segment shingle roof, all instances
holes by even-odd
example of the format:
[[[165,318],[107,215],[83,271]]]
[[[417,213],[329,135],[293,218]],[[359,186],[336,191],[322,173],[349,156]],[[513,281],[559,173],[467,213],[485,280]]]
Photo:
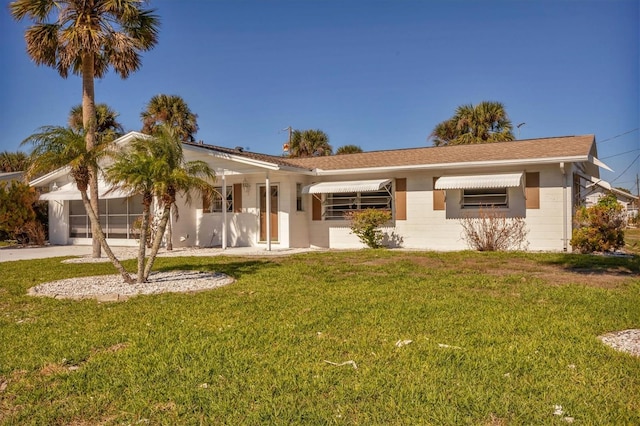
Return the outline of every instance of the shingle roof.
[[[306,158],[286,159],[291,164],[310,169],[335,170],[384,167],[394,167],[417,165],[431,165],[473,162],[567,158],[579,156],[588,156],[595,140],[594,135],[584,135],[539,139],[521,140],[508,142],[437,147],[430,147],[376,151],[352,154]]]
[[[508,142],[466,145],[398,149],[339,155],[304,158],[288,158],[198,143],[186,143],[189,145],[286,167],[290,167],[311,170],[347,170],[384,167],[403,167],[446,164],[528,160],[582,157],[587,158],[595,141],[594,135],[582,135],[512,141]]]

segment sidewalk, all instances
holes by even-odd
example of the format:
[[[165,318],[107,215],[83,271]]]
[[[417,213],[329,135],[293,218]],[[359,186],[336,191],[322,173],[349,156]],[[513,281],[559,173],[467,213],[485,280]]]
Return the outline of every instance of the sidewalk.
[[[109,262],[103,250],[101,259],[95,259],[91,258],[92,246],[53,246],[18,248],[0,248],[0,262],[35,259],[66,256],[75,256],[84,259],[90,258],[94,262],[98,261]],[[279,256],[318,250],[306,248],[274,249],[267,251],[265,247],[236,247],[223,250],[220,248],[176,248],[172,251],[166,251],[163,247],[159,252],[158,257],[197,256],[215,256],[219,255],[242,256]],[[137,247],[111,247],[115,255],[121,260],[126,259],[135,258],[137,254]]]

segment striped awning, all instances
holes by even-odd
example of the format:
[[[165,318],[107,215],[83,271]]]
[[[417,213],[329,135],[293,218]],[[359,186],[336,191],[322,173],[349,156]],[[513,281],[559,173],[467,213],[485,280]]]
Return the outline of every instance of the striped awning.
[[[375,180],[345,181],[316,183],[303,187],[302,194],[342,193],[353,192],[370,192],[379,191],[392,181],[390,179],[379,179]]]
[[[57,200],[61,201],[70,200],[81,200],[81,193],[77,188],[75,182],[73,182],[62,186],[58,189],[40,195],[39,200]],[[112,187],[100,179],[98,182],[98,190],[99,198],[104,199],[126,198],[130,196],[128,193],[118,189],[110,191]]]
[[[450,176],[440,177],[435,184],[435,190],[466,189],[502,188],[507,187],[517,187],[522,185],[523,179],[523,172],[519,173],[502,174],[480,175]]]

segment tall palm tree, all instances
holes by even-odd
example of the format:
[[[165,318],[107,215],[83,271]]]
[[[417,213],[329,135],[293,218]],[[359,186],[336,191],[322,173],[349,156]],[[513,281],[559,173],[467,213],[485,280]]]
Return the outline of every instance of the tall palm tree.
[[[357,145],[350,144],[339,147],[336,151],[336,155],[349,154],[358,153],[362,153],[363,151],[361,147]]]
[[[55,126],[46,126],[39,129],[40,131],[30,136],[22,142],[23,145],[29,144],[33,145],[31,156],[32,162],[27,174],[32,175],[39,172],[64,167],[69,167],[69,173],[74,180],[81,195],[82,202],[91,222],[92,234],[99,242],[109,258],[127,283],[133,283],[132,279],[107,244],[105,235],[99,222],[98,215],[92,207],[88,193],[91,169],[97,170],[99,160],[107,154],[108,144],[98,144],[88,151],[86,147],[84,131],[77,131],[71,128]]]
[[[289,157],[298,158],[331,155],[333,150],[332,146],[329,143],[328,135],[321,130],[317,129],[309,129],[304,131],[294,130],[291,135],[290,150]]]
[[[0,172],[16,172],[25,171],[28,169],[30,162],[29,157],[23,152],[19,151],[13,152],[8,151],[0,152]]]
[[[11,12],[15,20],[30,19],[34,23],[25,32],[27,52],[37,65],[45,65],[55,68],[62,77],[66,78],[70,73],[82,76],[82,95],[83,127],[85,131],[85,142],[87,151],[91,151],[96,144],[96,129],[97,125],[94,86],[94,79],[104,77],[110,67],[124,79],[141,67],[141,52],[149,50],[156,44],[159,22],[153,11],[142,7],[143,2],[138,0],[16,0],[9,4]],[[89,171],[91,203],[97,215],[98,207],[97,169],[90,165]],[[93,250],[93,257],[100,257],[100,244],[94,237]]]
[[[122,125],[118,120],[119,113],[118,113],[105,103],[96,104],[96,138],[98,142],[107,141],[111,142],[124,134],[124,129]],[[82,105],[75,105],[71,110],[69,114],[68,123],[71,128],[77,131],[83,130],[83,110]]]
[[[191,142],[195,141],[194,136],[198,129],[197,119],[197,115],[192,112],[182,97],[174,95],[159,94],[151,98],[141,116],[143,123],[142,133],[150,134],[154,134],[163,124],[167,124],[174,128],[179,139],[184,142]]]
[[[178,132],[166,124],[158,129],[153,141],[137,140],[133,142],[128,150],[116,156],[113,165],[106,170],[107,179],[117,188],[121,188],[143,196],[145,203],[144,208],[150,210],[151,202],[150,194],[154,195],[162,209],[159,224],[154,235],[150,253],[145,266],[144,261],[146,246],[146,235],[141,235],[138,256],[138,282],[145,282],[148,278],[159,249],[170,217],[171,207],[175,204],[177,195],[183,194],[188,205],[192,200],[192,192],[210,196],[214,190],[212,184],[215,177],[213,170],[203,161],[185,161],[182,145]],[[143,213],[143,232],[148,222],[148,210],[146,210],[147,215]]]
[[[489,101],[483,101],[475,106],[471,104],[458,106],[453,117],[438,124],[429,136],[435,146],[470,144],[511,141],[515,139],[512,129],[512,124],[502,103]]]
[[[143,123],[142,132],[148,134],[155,134],[165,125],[171,126],[181,142],[191,142],[195,141],[194,134],[198,131],[197,119],[197,115],[192,112],[183,98],[177,95],[173,95],[159,94],[151,98],[141,116]],[[172,220],[168,221],[167,251],[173,249],[172,239]],[[172,213],[177,211],[175,206],[171,206]],[[174,213],[172,216],[177,217]]]

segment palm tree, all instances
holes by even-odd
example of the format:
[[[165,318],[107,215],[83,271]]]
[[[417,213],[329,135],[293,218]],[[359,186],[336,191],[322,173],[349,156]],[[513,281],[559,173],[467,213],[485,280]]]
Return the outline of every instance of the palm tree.
[[[197,119],[197,115],[192,112],[185,101],[181,96],[160,94],[151,98],[141,116],[143,123],[142,132],[148,134],[154,134],[160,130],[163,125],[167,125],[174,129],[180,140],[184,142],[191,142],[195,141],[194,134],[198,131]],[[168,224],[167,250],[173,250],[172,239],[172,221],[170,220]],[[176,207],[171,205],[172,212],[176,212]]]
[[[30,136],[22,142],[23,145],[28,144],[33,145],[31,156],[31,166],[27,172],[29,176],[44,170],[50,170],[62,167],[68,167],[70,175],[74,180],[81,195],[82,202],[91,222],[92,234],[99,242],[111,261],[127,283],[133,283],[132,279],[107,244],[105,235],[99,222],[98,215],[92,207],[88,193],[89,184],[92,168],[97,170],[99,160],[106,155],[109,144],[104,143],[96,145],[90,151],[86,147],[86,141],[84,131],[77,131],[71,128],[55,126],[46,126],[39,129],[41,131]]]
[[[438,124],[429,136],[435,146],[470,144],[511,141],[515,139],[512,129],[512,124],[502,103],[489,101],[483,101],[475,106],[471,104],[459,106],[453,117]]]
[[[145,266],[144,262],[146,246],[146,233],[141,235],[138,256],[138,283],[147,281],[158,251],[170,217],[171,208],[175,203],[178,194],[183,194],[188,205],[192,202],[191,193],[194,192],[210,196],[214,190],[212,184],[215,174],[204,161],[185,161],[179,134],[171,127],[166,125],[159,128],[152,142],[143,139],[132,142],[130,148],[116,156],[113,165],[106,170],[107,179],[117,188],[121,188],[143,196],[144,206],[142,233],[146,230],[151,203],[151,193],[155,196],[162,210],[159,223],[154,236],[150,254]]]
[[[357,145],[349,144],[339,147],[336,152],[336,155],[349,154],[358,153],[362,153],[363,151],[361,147]]]
[[[104,140],[113,141],[124,134],[124,129],[122,125],[117,119],[119,114],[105,103],[96,104],[96,138],[100,143]],[[83,129],[83,112],[82,105],[76,105],[71,109],[68,120],[69,126],[74,130],[79,131]]]
[[[15,172],[26,171],[28,168],[30,163],[29,158],[24,152],[19,151],[13,152],[8,151],[0,152],[0,172]]]
[[[198,129],[197,119],[197,115],[192,112],[185,101],[180,96],[160,94],[151,98],[141,116],[143,123],[142,133],[153,135],[162,124],[167,124],[174,128],[180,140],[184,142],[195,142],[194,136]]]
[[[328,135],[321,130],[317,129],[309,129],[303,131],[295,130],[291,133],[290,150],[289,157],[298,158],[331,155],[333,150],[332,147],[329,143]]]
[[[15,20],[30,19],[34,23],[25,32],[27,52],[37,65],[45,65],[55,68],[64,79],[70,73],[82,76],[82,98],[83,124],[87,152],[91,151],[96,144],[96,129],[97,125],[94,86],[94,79],[105,76],[110,67],[124,79],[141,67],[141,52],[149,50],[156,44],[159,21],[153,10],[143,9],[141,0],[94,0],[90,1],[68,0],[16,0],[9,4],[11,12]],[[93,209],[98,214],[97,168],[89,165],[90,196]],[[100,257],[100,244],[94,237],[93,250],[93,257]]]

